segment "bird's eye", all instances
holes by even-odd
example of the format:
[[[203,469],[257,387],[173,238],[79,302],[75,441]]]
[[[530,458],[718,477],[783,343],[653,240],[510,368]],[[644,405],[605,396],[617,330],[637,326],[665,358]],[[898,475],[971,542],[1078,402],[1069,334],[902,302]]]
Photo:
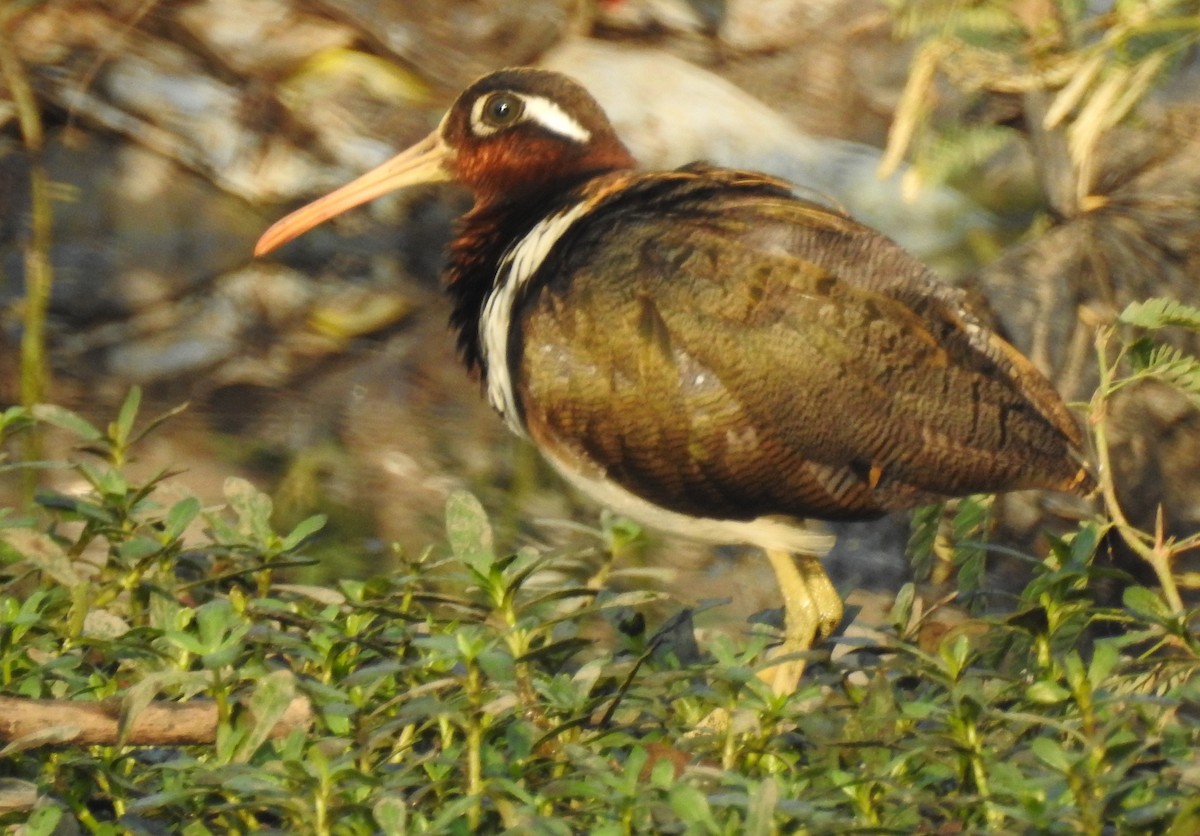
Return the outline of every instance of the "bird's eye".
[[[483,120],[491,128],[502,128],[514,124],[522,115],[524,108],[524,103],[519,97],[511,93],[501,92],[492,94],[485,100],[481,113]]]

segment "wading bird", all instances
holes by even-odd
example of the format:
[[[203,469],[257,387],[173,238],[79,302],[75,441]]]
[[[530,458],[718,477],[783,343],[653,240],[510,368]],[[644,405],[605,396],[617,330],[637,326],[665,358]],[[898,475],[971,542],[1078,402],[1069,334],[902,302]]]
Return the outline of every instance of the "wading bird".
[[[583,88],[560,73],[510,68],[487,75],[463,91],[431,136],[360,178],[280,220],[261,237],[255,254],[264,254],[334,215],[395,189],[422,183],[457,180],[473,192],[474,208],[460,220],[444,274],[462,358],[481,378],[489,401],[514,432],[531,440],[567,481],[602,505],[663,531],[720,544],[750,544],[766,550],[786,603],[783,653],[794,654],[835,630],[843,604],[818,561],[829,537],[805,524],[805,519],[854,520],[973,493],[1037,488],[1083,493],[1092,483],[1080,457],[1080,431],[1054,389],[1029,361],[975,318],[959,291],[938,282],[929,270],[885,237],[844,215],[796,196],[788,183],[762,174],[694,163],[672,171],[639,171],[599,106]],[[771,669],[775,690],[794,691],[802,665],[794,661]]]

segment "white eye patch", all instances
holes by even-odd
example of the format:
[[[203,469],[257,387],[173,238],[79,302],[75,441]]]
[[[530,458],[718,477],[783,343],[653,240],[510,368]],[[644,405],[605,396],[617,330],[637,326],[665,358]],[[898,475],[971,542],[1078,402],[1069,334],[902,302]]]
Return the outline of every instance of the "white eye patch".
[[[524,110],[517,122],[533,122],[550,132],[562,137],[582,144],[590,141],[591,133],[587,129],[555,102],[542,96],[528,95],[513,93],[524,104]],[[472,132],[477,136],[488,136],[503,129],[488,122],[483,115],[484,108],[490,100],[491,96],[481,96],[473,103],[470,122]]]

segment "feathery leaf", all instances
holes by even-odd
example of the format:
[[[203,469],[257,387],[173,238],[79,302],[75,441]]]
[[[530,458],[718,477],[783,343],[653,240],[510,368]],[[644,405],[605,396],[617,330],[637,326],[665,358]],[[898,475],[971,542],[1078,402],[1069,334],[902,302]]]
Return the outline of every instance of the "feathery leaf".
[[[1200,332],[1200,308],[1176,300],[1164,298],[1153,298],[1145,301],[1130,303],[1118,317],[1121,323],[1153,330],[1174,326],[1179,326]]]

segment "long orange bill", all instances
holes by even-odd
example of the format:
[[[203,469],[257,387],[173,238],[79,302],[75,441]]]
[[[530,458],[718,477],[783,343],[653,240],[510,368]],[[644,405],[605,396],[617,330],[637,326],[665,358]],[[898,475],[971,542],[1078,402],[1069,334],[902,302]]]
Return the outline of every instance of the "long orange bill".
[[[408,186],[449,180],[453,178],[446,165],[453,152],[442,140],[439,132],[435,131],[422,141],[344,186],[304,206],[273,224],[259,239],[254,250],[255,256],[262,256],[327,220],[348,210],[385,194]]]

